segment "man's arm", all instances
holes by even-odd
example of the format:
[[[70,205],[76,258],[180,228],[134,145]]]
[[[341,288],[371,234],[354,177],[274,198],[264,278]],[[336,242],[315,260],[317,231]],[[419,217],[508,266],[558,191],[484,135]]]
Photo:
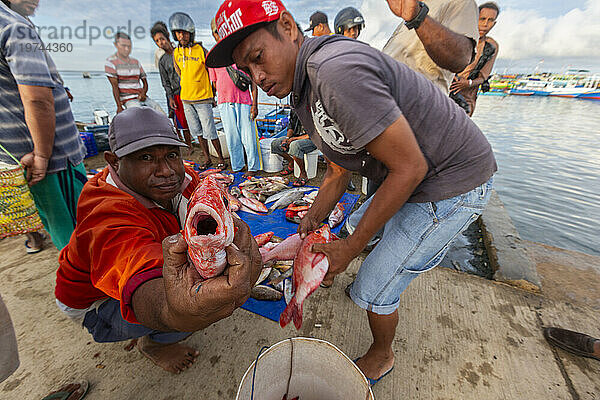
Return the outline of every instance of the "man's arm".
[[[314,202],[303,219],[301,221],[298,228],[298,232],[303,238],[310,232],[318,228],[321,222],[328,216],[345,192],[349,181],[351,177],[351,172],[328,160],[327,165],[327,169],[322,183]]]
[[[344,239],[324,245],[313,245],[313,252],[324,252],[329,258],[330,266],[329,271],[325,279],[329,279],[345,270],[352,259],[362,251],[368,242],[385,223],[401,208],[424,178],[428,169],[427,163],[421,151],[411,128],[405,118],[401,116],[381,134],[365,146],[372,156],[385,164],[388,170],[388,174],[372,198],[371,202],[357,226],[353,234]]]
[[[20,160],[27,171],[27,179],[30,186],[34,185],[40,181],[45,177],[48,163],[51,156],[54,142],[55,132],[55,117],[54,100],[51,87],[46,87],[17,84],[24,110],[25,122],[30,132],[34,146],[34,151],[26,155]]]
[[[118,85],[118,79],[113,77],[108,77],[108,79],[110,83],[111,84],[113,97],[117,106],[117,114],[123,111],[123,105],[120,99],[120,97]]]
[[[251,118],[254,119],[257,117],[258,113],[258,88],[256,84],[252,80],[251,85],[252,102],[251,109]]]
[[[226,248],[228,265],[227,273],[207,280],[202,280],[194,267],[188,262],[187,245],[180,234],[166,238],[163,242],[163,277],[145,282],[136,289],[132,297],[132,306],[137,320],[145,326],[162,331],[184,331],[191,332],[206,328],[213,323],[230,315],[248,299],[251,289],[262,268],[262,259],[247,224],[236,218],[233,221],[237,229],[233,245]]]
[[[142,79],[141,77],[142,84],[142,88],[138,96],[138,99],[141,101],[145,101],[147,97],[148,85],[148,83],[146,78],[145,75]]]
[[[471,61],[475,45],[473,40],[463,35],[456,33],[442,25],[431,17],[427,16],[423,22],[416,30],[416,32],[430,58],[441,68],[457,73],[461,72]],[[387,0],[389,6],[393,13],[407,21],[414,19],[420,10],[417,0]]]

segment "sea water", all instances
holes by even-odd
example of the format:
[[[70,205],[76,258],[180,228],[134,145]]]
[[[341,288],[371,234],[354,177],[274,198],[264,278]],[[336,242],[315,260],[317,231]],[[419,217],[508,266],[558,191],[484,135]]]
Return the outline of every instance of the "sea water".
[[[520,233],[522,238],[600,256],[600,102],[548,97],[479,96],[473,120],[478,124],[492,145],[497,159],[499,169],[495,177],[495,187]],[[77,121],[92,122],[94,109],[104,109],[113,115],[116,110],[109,82],[102,73],[92,73],[92,79],[83,79],[81,72],[63,72],[62,76],[75,98],[72,104],[73,113]],[[166,99],[157,73],[148,73],[149,95],[166,109]],[[260,101],[276,102],[261,92]],[[267,107],[260,107],[260,115],[270,111]]]

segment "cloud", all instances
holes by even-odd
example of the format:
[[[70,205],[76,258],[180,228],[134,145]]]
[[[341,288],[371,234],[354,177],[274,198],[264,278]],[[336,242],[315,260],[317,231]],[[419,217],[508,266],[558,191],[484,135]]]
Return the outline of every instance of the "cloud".
[[[502,11],[497,24],[491,34],[498,42],[500,46],[499,58],[516,59],[531,57],[595,57],[600,56],[600,49],[597,45],[600,41],[600,2],[596,0],[588,0],[583,9],[575,8],[558,17],[552,18],[543,17],[538,10],[518,10],[512,7]]]
[[[497,23],[491,34],[498,42],[500,46],[499,59],[505,59],[514,60],[528,58],[561,57],[595,57],[600,56],[600,47],[596,44],[600,43],[600,1],[596,0],[579,1],[580,8],[573,7],[569,10],[564,10],[565,4],[553,1],[544,0],[544,6],[540,1],[534,3],[540,6],[536,9],[517,8],[517,2],[509,2],[508,8],[502,10]],[[360,8],[365,18],[366,26],[360,38],[375,47],[381,49],[398,25],[402,20],[391,13],[385,1],[379,0],[364,0]],[[554,17],[547,17],[542,14],[550,10],[556,11],[559,7],[563,13]]]

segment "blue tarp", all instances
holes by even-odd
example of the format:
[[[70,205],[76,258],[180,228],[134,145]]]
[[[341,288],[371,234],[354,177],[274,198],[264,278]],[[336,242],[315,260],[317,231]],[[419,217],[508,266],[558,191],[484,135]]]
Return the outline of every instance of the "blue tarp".
[[[253,235],[255,235],[272,231],[280,238],[284,238],[297,232],[298,225],[287,221],[285,218],[285,209],[279,209],[267,215],[256,215],[240,211],[238,214],[249,226]],[[286,307],[284,299],[277,301],[261,301],[250,298],[242,307],[242,308],[265,317],[274,321],[278,321],[281,313]],[[343,223],[358,200],[360,195],[345,193],[340,201],[344,202],[345,217],[342,223],[332,230],[335,233],[339,233]],[[243,180],[242,173],[235,173],[235,178],[234,185],[239,185]],[[314,187],[316,191],[319,187]]]

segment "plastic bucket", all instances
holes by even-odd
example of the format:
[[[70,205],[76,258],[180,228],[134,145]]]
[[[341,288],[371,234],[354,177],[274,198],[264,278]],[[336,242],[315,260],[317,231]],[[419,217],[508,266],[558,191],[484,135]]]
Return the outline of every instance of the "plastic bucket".
[[[315,150],[307,154],[304,154],[304,162],[307,175],[308,179],[312,179],[316,177],[317,173],[318,157],[322,154],[319,150]],[[300,174],[300,169],[294,161],[294,176],[299,178]]]
[[[236,400],[281,400],[286,392],[288,400],[298,396],[302,400],[375,400],[366,379],[358,367],[342,352],[335,346],[327,341],[311,338],[298,337],[284,340],[272,346],[260,355],[256,361],[251,364],[243,377],[237,392]]]
[[[283,159],[279,155],[271,153],[271,143],[275,138],[264,138],[259,141],[260,143],[260,149],[262,158],[263,166],[263,171],[270,173],[275,173],[281,171],[283,168]]]
[[[227,142],[225,134],[223,131],[217,131],[218,138],[221,146],[222,154],[224,158],[229,158],[230,156],[227,145]],[[218,157],[216,150],[213,145],[212,140],[208,140],[209,146],[209,153],[214,157]]]

